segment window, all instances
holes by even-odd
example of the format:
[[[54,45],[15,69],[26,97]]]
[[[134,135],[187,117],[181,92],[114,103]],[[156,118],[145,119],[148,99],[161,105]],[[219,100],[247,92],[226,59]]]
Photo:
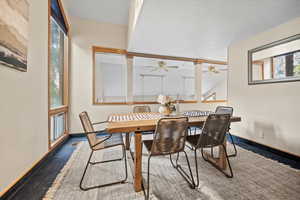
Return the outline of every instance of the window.
[[[66,129],[66,122],[65,113],[61,113],[53,115],[50,118],[50,128],[51,132],[50,136],[50,140],[52,144],[65,133]]]
[[[195,59],[191,58],[157,55],[129,52],[125,51],[127,50],[92,46],[93,60],[93,105],[135,104],[155,104],[157,100],[158,95],[162,94],[171,97],[174,101],[177,100],[182,103],[197,103],[198,99],[200,100],[200,84],[201,62],[213,63],[214,68],[204,63],[204,80],[202,85],[204,92],[202,100],[211,100],[226,101],[227,97],[227,69],[226,62],[213,60]]]
[[[181,100],[185,101],[196,100],[195,89],[195,68],[193,62],[180,61],[176,60],[171,60],[151,58],[134,57],[133,66],[133,102],[156,102],[157,96],[160,94],[167,95],[171,97],[175,100]]]
[[[51,44],[50,65],[50,107],[51,109],[63,106],[63,88],[64,66],[64,46],[66,35],[52,17],[51,18]]]
[[[126,91],[127,69],[127,65],[126,56],[121,54],[109,53],[100,53],[96,52],[94,56],[95,56],[94,65],[95,63],[95,78],[94,76],[95,84],[95,100],[94,98],[96,104],[115,103],[126,103]]]
[[[201,96],[202,101],[208,101],[206,102],[215,101],[226,101],[227,97],[227,67],[226,65],[222,65],[212,64],[203,63],[202,66],[202,98]]]
[[[67,24],[63,14],[62,8],[60,7],[61,3],[57,0],[51,0],[50,3],[51,10],[51,14],[49,18],[49,48],[48,46],[49,54],[49,83],[48,87],[49,103],[49,148],[52,148],[54,144],[56,144],[63,135],[67,133],[67,128],[68,104],[68,27],[65,25]]]

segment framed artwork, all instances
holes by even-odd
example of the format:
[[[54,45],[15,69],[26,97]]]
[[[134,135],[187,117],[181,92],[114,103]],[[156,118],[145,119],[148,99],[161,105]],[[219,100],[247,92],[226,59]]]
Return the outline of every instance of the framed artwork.
[[[0,3],[0,65],[6,66],[22,71],[27,71],[27,56],[28,42],[28,38],[29,26],[28,28],[29,20],[29,4],[28,0],[1,0]]]

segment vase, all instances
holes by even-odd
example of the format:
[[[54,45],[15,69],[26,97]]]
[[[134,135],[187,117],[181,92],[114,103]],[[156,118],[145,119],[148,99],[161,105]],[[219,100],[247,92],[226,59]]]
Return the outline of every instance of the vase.
[[[159,112],[160,113],[167,116],[171,114],[171,112],[170,108],[164,105],[161,105],[158,110]]]

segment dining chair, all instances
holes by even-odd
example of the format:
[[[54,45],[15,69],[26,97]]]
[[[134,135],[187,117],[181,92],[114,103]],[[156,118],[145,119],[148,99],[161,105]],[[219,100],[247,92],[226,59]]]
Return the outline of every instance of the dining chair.
[[[188,183],[191,188],[195,188],[195,184],[187,154],[184,149],[186,140],[188,124],[188,117],[174,117],[172,118],[162,118],[158,121],[154,135],[153,140],[144,140],[143,143],[146,148],[148,152],[147,180],[147,184],[146,199],[149,199],[150,175],[149,177],[150,171],[150,161],[153,156],[162,156],[169,155],[169,158],[172,165]],[[179,155],[182,151],[185,155],[190,175],[187,174],[182,168],[178,162]],[[173,154],[177,154],[176,163],[174,164],[172,157]]]
[[[142,106],[134,106],[133,111],[133,113],[144,113],[151,112],[151,110],[150,106],[144,105]],[[126,133],[126,140],[130,146],[132,135],[131,133]],[[153,131],[146,131],[142,133],[146,134],[152,134],[155,132]]]
[[[194,110],[191,110],[183,112],[183,115],[189,117],[196,117],[207,116],[211,113],[213,112],[209,111],[195,110]],[[188,129],[188,135],[194,135],[198,133],[202,133],[201,132],[202,127],[200,126],[189,126]]]
[[[230,114],[231,118],[233,114],[233,108],[228,106],[218,106],[215,111],[216,114]],[[237,156],[237,151],[235,143],[232,136],[230,132],[230,125],[227,132],[230,137],[232,145],[233,145],[234,149],[234,153],[229,155],[229,157],[233,157]]]
[[[210,114],[207,118],[204,124],[202,131],[202,133],[198,135],[189,135],[186,139],[189,144],[193,147],[194,151],[196,170],[197,180],[196,187],[198,187],[199,183],[198,165],[197,158],[197,150],[200,149],[201,151],[202,156],[204,160],[209,162],[215,167],[223,173],[226,177],[231,178],[233,177],[233,173],[232,170],[224,142],[226,134],[227,131],[230,124],[230,118],[231,118],[230,114]],[[226,155],[226,160],[228,164],[230,172],[230,175],[213,163],[208,160],[204,155],[203,148],[209,148],[216,147],[220,145],[223,149]]]
[[[134,106],[133,111],[135,113],[150,112],[151,112],[151,110],[150,106],[142,105],[144,106]]]
[[[127,166],[126,153],[122,135],[121,133],[108,134],[105,136],[97,137],[96,133],[101,132],[99,131],[103,132],[105,130],[99,130],[95,131],[94,128],[95,125],[103,124],[107,123],[105,122],[92,123],[86,111],[83,112],[79,114],[79,115],[84,131],[85,134],[89,143],[89,145],[91,152],[90,154],[86,165],[82,176],[80,182],[80,186],[79,184],[80,189],[85,191],[88,190],[112,185],[126,182],[128,174],[127,173]],[[123,160],[124,158],[125,170],[125,178],[119,181],[105,184],[87,187],[83,187],[83,181],[87,170],[89,165],[93,165],[110,162]],[[112,147],[116,147],[117,146],[121,146],[122,150],[122,154],[123,154],[121,158],[114,159],[95,162],[91,162],[91,158],[92,158],[94,152],[104,150]]]
[[[210,113],[212,112],[208,111],[194,110],[193,110],[190,110],[183,112],[183,116],[191,117],[195,117],[206,116]],[[188,129],[188,135],[193,135],[200,134],[202,129],[202,126],[189,126]],[[186,145],[189,149],[194,150],[191,146],[187,145]]]

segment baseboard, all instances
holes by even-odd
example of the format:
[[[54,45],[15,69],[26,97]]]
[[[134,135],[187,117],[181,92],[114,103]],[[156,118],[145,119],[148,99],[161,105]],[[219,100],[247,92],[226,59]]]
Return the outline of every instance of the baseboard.
[[[84,133],[70,133],[69,136],[72,137],[84,137],[87,135]],[[100,132],[96,134],[99,136],[107,135],[107,133],[105,132]],[[153,132],[149,131],[145,132],[141,132],[143,133],[143,135],[149,134],[153,134]]]
[[[281,156],[293,160],[300,162],[300,155],[298,155],[288,152],[272,147],[264,144],[259,143],[255,141],[244,138],[239,136],[233,135],[234,139],[242,142],[259,148],[270,152]]]
[[[38,161],[23,175],[18,179],[10,186],[6,189],[5,188],[2,195],[0,192],[0,198],[1,200],[12,199],[12,198],[16,192],[20,190],[22,187],[41,166],[47,163],[48,158],[54,155],[67,140],[68,140],[69,136],[67,134],[66,137],[58,144],[49,151]]]
[[[72,137],[83,137],[86,135],[83,133],[70,133],[69,136]]]
[[[87,135],[84,133],[70,133],[69,136],[72,137],[84,137]],[[103,132],[99,132],[95,134],[99,136],[107,135],[107,133]]]

